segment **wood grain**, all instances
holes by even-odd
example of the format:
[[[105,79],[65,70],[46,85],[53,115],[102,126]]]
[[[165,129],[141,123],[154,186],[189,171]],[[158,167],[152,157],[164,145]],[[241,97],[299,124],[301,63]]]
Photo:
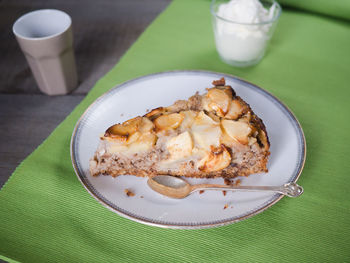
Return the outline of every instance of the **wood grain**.
[[[68,1],[54,0],[47,1],[43,0],[20,1],[0,0],[0,70],[1,74],[0,83],[0,187],[6,182],[8,178],[21,161],[37,147],[74,108],[85,96],[95,83],[99,79],[111,69],[130,46],[161,11],[163,11],[171,0],[83,0]],[[38,89],[23,55],[12,33],[12,25],[18,17],[30,11],[47,8],[59,9],[66,12],[73,18],[74,43],[79,79],[79,86],[71,95],[51,97],[42,94]]]

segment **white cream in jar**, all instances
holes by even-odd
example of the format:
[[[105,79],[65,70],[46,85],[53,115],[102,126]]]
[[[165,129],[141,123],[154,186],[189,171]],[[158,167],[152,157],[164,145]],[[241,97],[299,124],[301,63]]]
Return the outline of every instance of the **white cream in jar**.
[[[277,5],[274,2],[268,10],[257,0],[231,0],[230,2],[220,4],[217,9],[216,13],[214,26],[216,46],[219,54],[223,60],[231,64],[236,62],[240,63],[251,62],[258,61],[263,57],[266,46],[272,34],[271,28]]]

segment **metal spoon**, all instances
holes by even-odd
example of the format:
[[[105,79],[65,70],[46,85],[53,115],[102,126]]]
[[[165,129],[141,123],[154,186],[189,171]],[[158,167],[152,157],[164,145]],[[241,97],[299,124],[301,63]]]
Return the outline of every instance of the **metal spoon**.
[[[303,188],[295,183],[288,183],[281,186],[231,186],[215,184],[202,184],[192,185],[187,182],[181,178],[167,175],[160,175],[148,179],[148,185],[155,191],[163,195],[173,198],[177,198],[179,199],[184,198],[196,191],[203,190],[224,190],[237,191],[235,190],[243,191],[264,191],[275,192],[291,197],[296,197],[300,196],[303,192]]]

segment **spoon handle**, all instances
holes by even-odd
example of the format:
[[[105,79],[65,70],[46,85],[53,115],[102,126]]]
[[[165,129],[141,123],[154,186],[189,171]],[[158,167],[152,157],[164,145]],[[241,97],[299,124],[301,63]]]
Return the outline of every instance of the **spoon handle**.
[[[293,183],[288,183],[281,186],[227,186],[215,184],[202,184],[194,185],[192,186],[192,190],[191,192],[202,190],[219,190],[240,191],[262,191],[275,192],[291,197],[296,197],[300,196],[303,192],[303,188],[297,184],[292,182]]]

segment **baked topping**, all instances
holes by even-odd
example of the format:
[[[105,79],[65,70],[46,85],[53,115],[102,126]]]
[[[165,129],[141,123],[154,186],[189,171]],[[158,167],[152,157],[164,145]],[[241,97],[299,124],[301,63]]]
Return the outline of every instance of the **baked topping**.
[[[138,129],[142,121],[142,117],[136,117],[121,124],[117,124],[112,126],[107,129],[105,133],[105,137],[109,137],[115,139],[123,141],[126,141],[131,134],[135,133]]]
[[[251,134],[252,130],[251,126],[248,123],[239,121],[229,120],[224,119],[221,122],[223,129],[230,137],[240,143],[245,145],[248,144],[248,136]]]
[[[244,112],[248,110],[248,107],[244,104],[240,101],[242,100],[236,98],[231,101],[229,109],[226,115],[225,114],[225,119],[230,119],[235,120],[239,118]]]
[[[151,166],[153,170],[146,170],[141,174],[156,173],[179,171],[182,176],[187,173],[200,174],[212,174],[219,171],[228,171],[244,161],[255,153],[263,154],[255,161],[249,161],[252,164],[261,162],[262,169],[266,171],[266,166],[269,144],[264,125],[260,119],[253,113],[248,104],[235,94],[231,87],[226,85],[224,79],[212,82],[217,85],[204,95],[196,94],[186,101],[181,100],[168,107],[160,107],[153,110],[142,117],[137,117],[116,125],[109,127],[101,139],[105,142],[99,146],[103,149],[102,153],[98,151],[89,166],[97,171],[98,165],[102,166],[102,157],[117,156],[114,160],[126,159],[130,167],[137,167],[132,159],[136,156],[146,156],[139,161]],[[131,173],[131,168],[122,173]]]
[[[225,146],[221,144],[219,147],[217,147],[211,146],[211,150],[203,159],[199,161],[198,168],[199,170],[207,173],[212,172],[218,171],[225,168],[230,164],[231,160],[231,156]]]
[[[177,136],[172,138],[167,142],[166,147],[170,154],[170,158],[173,159],[179,159],[189,157],[192,153],[193,146],[193,142],[190,133],[187,131],[182,133]]]
[[[213,111],[217,114],[216,115],[220,117],[224,117],[228,111],[229,109],[232,98],[233,97],[222,89],[214,88],[209,90],[206,96],[208,101],[207,102],[207,110],[209,111]]]
[[[191,127],[191,131],[193,135],[193,137],[195,141],[196,146],[205,150],[210,151],[211,147],[212,146],[217,147],[218,145],[219,147],[221,134],[222,134],[219,122],[216,122],[202,111],[198,113],[198,114],[195,118],[193,123]]]
[[[162,115],[155,119],[154,122],[155,125],[158,130],[164,130],[175,129],[179,127],[184,118],[184,116],[178,113],[171,113],[173,114]]]

